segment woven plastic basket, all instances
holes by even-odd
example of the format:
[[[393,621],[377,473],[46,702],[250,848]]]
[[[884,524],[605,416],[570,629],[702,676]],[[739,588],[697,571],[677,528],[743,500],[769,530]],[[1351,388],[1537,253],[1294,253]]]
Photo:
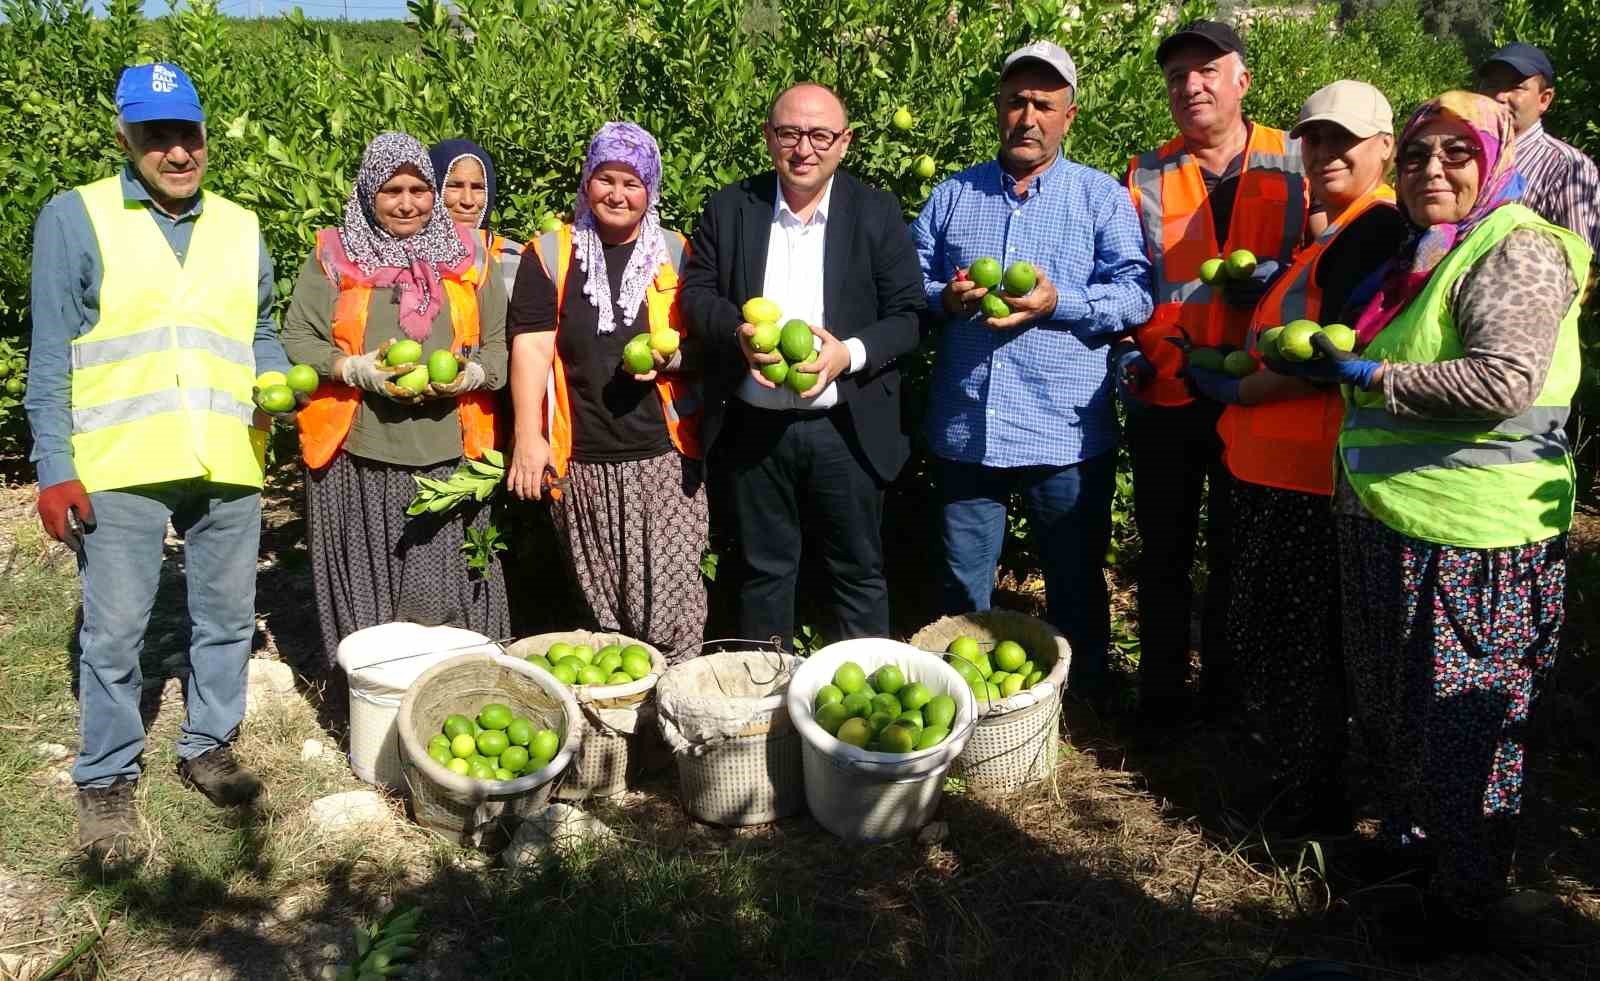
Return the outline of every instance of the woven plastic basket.
[[[1003,639],[1021,644],[1036,662],[1054,658],[1042,682],[996,703],[978,702],[980,717],[970,740],[951,771],[966,781],[969,791],[979,794],[1007,794],[1050,776],[1058,755],[1061,701],[1070,665],[1070,647],[1061,633],[1045,621],[1015,611],[993,610],[943,618],[917,632],[909,641],[915,648],[942,653],[955,638],[966,634],[987,650]]]
[[[766,823],[797,813],[805,804],[800,735],[791,722],[784,698],[791,676],[804,661],[792,655],[773,651],[750,650],[705,654],[668,669],[655,692],[661,732],[676,762],[684,808],[697,818],[710,823],[736,825]]]
[[[506,646],[507,655],[518,658],[545,654],[554,643],[586,644],[596,650],[609,645],[640,645],[650,653],[654,672],[643,679],[624,685],[581,685],[569,687],[579,706],[579,726],[583,734],[580,750],[571,771],[556,792],[558,799],[569,800],[614,796],[626,791],[629,780],[665,762],[667,754],[655,718],[654,688],[668,666],[661,652],[645,642],[619,634],[584,631],[545,633],[524,638]]]
[[[401,701],[398,719],[401,765],[415,821],[470,846],[480,844],[487,829],[503,818],[523,818],[545,805],[576,755],[582,738],[581,716],[575,698],[555,678],[525,662],[498,654],[464,654],[435,665],[418,678]],[[540,728],[551,728],[561,736],[561,747],[551,762],[538,771],[503,782],[485,782],[454,773],[427,755],[427,744],[450,714],[473,716],[488,702],[502,702]]]

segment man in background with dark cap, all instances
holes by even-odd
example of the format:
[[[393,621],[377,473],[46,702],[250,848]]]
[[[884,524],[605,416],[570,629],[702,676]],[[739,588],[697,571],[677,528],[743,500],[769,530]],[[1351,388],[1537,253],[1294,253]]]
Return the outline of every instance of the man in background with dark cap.
[[[1493,53],[1477,72],[1477,91],[1494,98],[1513,112],[1516,133],[1515,164],[1527,183],[1521,202],[1551,222],[1575,232],[1600,253],[1600,174],[1594,161],[1577,148],[1553,136],[1543,127],[1542,118],[1554,102],[1556,71],[1544,51],[1530,44],[1511,43]]]
[[[1226,24],[1201,19],[1181,26],[1156,51],[1178,137],[1131,160],[1126,178],[1152,267],[1153,317],[1111,352],[1112,376],[1128,410],[1127,434],[1133,465],[1135,519],[1143,542],[1138,574],[1141,734],[1149,738],[1184,721],[1194,703],[1187,690],[1194,553],[1203,498],[1207,502],[1207,582],[1201,643],[1201,695],[1206,707],[1220,709],[1229,704],[1231,655],[1226,644],[1225,622],[1232,560],[1230,482],[1216,429],[1220,404],[1193,397],[1182,376],[1186,346],[1241,346],[1255,304],[1278,265],[1287,263],[1301,243],[1308,221],[1308,190],[1299,145],[1286,132],[1246,120],[1241,105],[1252,83],[1242,39]],[[1209,259],[1238,256],[1227,279],[1201,273]]]
[[[270,418],[255,404],[257,372],[289,368],[272,316],[274,272],[255,214],[202,188],[208,158],[205,119],[197,92],[182,69],[168,62],[127,67],[116,86],[116,138],[128,159],[118,173],[57,195],[40,211],[34,233],[30,383],[25,401],[40,489],[37,508],[46,533],[77,551],[83,598],[79,664],[80,748],[72,773],[76,786],[80,847],[94,860],[130,858],[138,834],[133,794],[141,773],[146,734],[140,712],[141,656],[170,523],[182,538],[191,635],[185,717],[176,747],[180,779],[220,806],[244,805],[256,797],[261,783],[236,762],[231,745],[244,718],[248,662],[252,648],[264,448]]]

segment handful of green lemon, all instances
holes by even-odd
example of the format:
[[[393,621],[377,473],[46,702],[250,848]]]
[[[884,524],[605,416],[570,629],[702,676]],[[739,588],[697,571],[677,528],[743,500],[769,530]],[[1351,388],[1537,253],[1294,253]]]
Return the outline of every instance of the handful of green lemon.
[[[551,762],[561,746],[560,736],[553,730],[537,728],[525,717],[514,715],[510,707],[502,703],[489,703],[481,707],[475,719],[459,713],[448,716],[441,727],[441,733],[430,740],[427,751],[431,759],[455,773],[486,781],[506,781],[539,771]]]
[[[821,687],[814,698],[814,721],[831,735],[853,746],[878,752],[904,754],[931,748],[948,738],[956,707],[954,699],[944,694],[935,695],[924,683],[908,680],[902,670],[893,664],[880,667],[870,678],[856,662],[846,662],[837,669],[831,683]]]
[[[543,654],[528,655],[525,660],[549,672],[565,685],[620,685],[643,679],[654,670],[649,652],[641,645],[607,645],[597,650],[586,644],[574,645],[558,641]]]
[[[786,386],[798,395],[808,391],[816,384],[818,373],[797,370],[798,365],[810,363],[817,347],[816,338],[808,324],[801,319],[791,319],[781,325],[782,312],[776,303],[764,297],[753,297],[743,305],[741,312],[747,322],[754,326],[754,332],[747,342],[752,350],[761,354],[778,353],[782,360],[762,366],[761,374],[775,386]]]

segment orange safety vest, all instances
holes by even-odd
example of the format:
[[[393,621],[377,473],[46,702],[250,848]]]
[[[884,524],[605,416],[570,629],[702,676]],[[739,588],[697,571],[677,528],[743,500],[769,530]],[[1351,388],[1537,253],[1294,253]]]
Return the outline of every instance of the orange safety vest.
[[[1324,496],[1333,494],[1334,450],[1343,420],[1343,397],[1337,386],[1316,394],[1247,406],[1235,404],[1227,406],[1218,422],[1218,433],[1224,445],[1224,460],[1232,475],[1245,482]],[[1353,203],[1329,225],[1274,284],[1256,308],[1244,347],[1259,360],[1258,335],[1267,329],[1299,319],[1318,320],[1322,312],[1322,292],[1316,281],[1320,259],[1341,232],[1372,207],[1394,207],[1395,191],[1387,185],[1381,185]]]
[[[672,444],[680,453],[695,460],[703,457],[698,431],[703,412],[698,383],[661,372],[655,382]],[[663,229],[670,257],[659,266],[645,296],[649,328],[669,326],[682,337],[689,335],[679,307],[679,272],[687,247],[683,235]],[[572,448],[572,420],[564,369],[558,352],[553,358],[546,425],[551,465],[559,476],[566,476]],[[572,254],[572,226],[564,224],[558,232],[545,234],[527,245],[556,284],[556,320],[558,332]],[[547,256],[553,250],[556,260],[553,275]]]
[[[1140,221],[1150,262],[1155,307],[1151,320],[1135,331],[1136,342],[1157,373],[1140,393],[1142,398],[1159,405],[1178,406],[1193,400],[1179,375],[1183,359],[1181,351],[1164,338],[1180,336],[1179,324],[1195,346],[1241,345],[1252,311],[1228,304],[1220,287],[1207,286],[1199,278],[1200,265],[1208,259],[1246,248],[1261,260],[1274,259],[1286,265],[1301,242],[1309,199],[1299,144],[1281,130],[1252,123],[1237,187],[1225,242],[1219,244],[1201,167],[1186,150],[1182,136],[1130,160],[1126,181]]]
[[[359,389],[325,378],[298,417],[302,456],[308,467],[319,468],[327,465],[342,446],[364,397]],[[364,353],[366,324],[373,288],[336,271],[331,257],[344,255],[337,229],[321,229],[316,236],[316,251],[325,271],[340,289],[334,308],[331,334],[334,345],[350,356]],[[488,266],[488,257],[479,249],[476,260],[460,274],[445,273],[443,283],[452,323],[451,352],[479,346],[481,325],[476,291]],[[496,424],[497,393],[474,390],[458,395],[456,408],[462,430],[464,456],[481,459],[484,450],[499,446]]]

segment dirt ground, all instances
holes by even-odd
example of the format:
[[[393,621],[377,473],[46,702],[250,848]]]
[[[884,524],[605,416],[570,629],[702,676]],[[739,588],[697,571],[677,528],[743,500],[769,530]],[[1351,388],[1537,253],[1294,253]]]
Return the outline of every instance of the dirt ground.
[[[1176,751],[1141,755],[1132,748],[1127,718],[1068,699],[1063,723],[1067,749],[1048,784],[1000,802],[952,793],[942,807],[948,840],[847,850],[806,816],[752,829],[720,829],[685,819],[670,770],[647,777],[640,789],[594,808],[632,847],[697,870],[670,905],[676,919],[653,944],[698,952],[697,930],[738,930],[747,910],[718,891],[756,902],[804,902],[803,925],[820,936],[869,926],[870,950],[855,965],[777,965],[765,960],[701,971],[682,959],[656,971],[642,948],[638,967],[613,976],[975,977],[992,973],[1047,977],[1247,978],[1299,956],[1329,958],[1368,978],[1588,978],[1600,973],[1600,787],[1595,776],[1600,727],[1594,708],[1600,673],[1600,514],[1582,513],[1571,534],[1573,581],[1564,656],[1533,727],[1525,818],[1518,850],[1517,883],[1551,896],[1519,944],[1491,955],[1413,960],[1392,955],[1354,908],[1338,841],[1318,851],[1271,841],[1253,831],[1234,794],[1251,776],[1227,733],[1201,733]],[[85,978],[322,978],[353,954],[350,926],[397,901],[423,905],[434,924],[416,978],[598,976],[565,963],[534,970],[505,910],[507,894],[550,911],[579,903],[547,875],[510,881],[483,856],[442,846],[398,823],[385,840],[327,845],[286,810],[224,829],[238,845],[214,883],[163,882],[160,896],[77,878],[63,841],[56,872],[20,872],[0,860],[0,978],[35,977],[88,933],[64,928],[62,910],[85,911],[102,940],[62,976]],[[290,662],[299,674],[297,692],[251,722],[240,752],[272,780],[307,781],[299,756],[302,737],[319,735],[333,750],[345,741],[346,697],[341,683],[323,672],[305,537],[303,489],[294,472],[281,468],[266,493],[255,657]],[[147,640],[151,655],[172,669],[148,681],[152,733],[172,733],[182,715],[181,663],[188,641],[178,548],[173,541]],[[17,531],[32,521],[32,486],[0,488],[0,571],[36,562],[71,570],[65,550],[30,543]],[[286,854],[281,838],[296,835],[334,858],[316,862],[300,882],[260,868]],[[359,788],[334,752],[308,793]],[[45,796],[70,799],[59,760],[29,777]],[[1019,958],[1021,937],[1066,953],[1049,968]],[[1007,582],[1006,605],[1037,606],[1037,582]],[[184,829],[177,823],[157,832],[166,849],[182,850]],[[1127,583],[1113,576],[1118,616],[1130,616]],[[500,933],[462,928],[462,909]],[[0,608],[0,651],[16,616]],[[628,889],[640,888],[641,867],[627,865]]]

